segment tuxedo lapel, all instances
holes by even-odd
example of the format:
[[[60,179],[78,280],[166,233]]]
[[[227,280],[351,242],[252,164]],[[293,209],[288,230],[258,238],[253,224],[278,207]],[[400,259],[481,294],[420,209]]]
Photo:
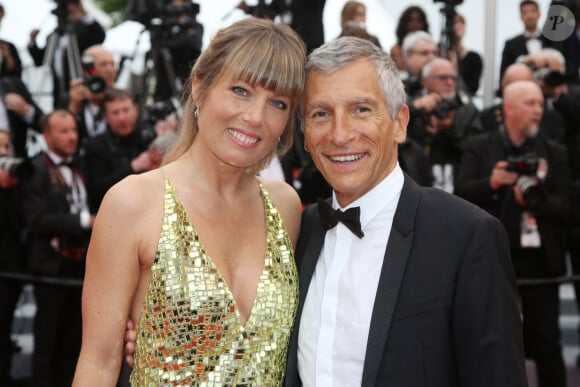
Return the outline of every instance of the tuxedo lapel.
[[[308,289],[311,280],[324,242],[325,232],[321,224],[318,214],[317,205],[313,205],[306,209],[302,217],[302,222],[299,240],[296,247],[296,257],[299,273],[299,304],[297,309],[294,328],[290,340],[285,386],[296,386],[300,385],[298,374],[297,363],[298,342],[300,321],[304,303]]]
[[[420,196],[419,187],[405,174],[405,181],[394,218],[393,223],[386,250],[379,280],[369,331],[362,381],[362,386],[372,386],[376,384],[377,376],[380,367],[387,342],[389,330],[411,248],[414,235],[414,223]]]

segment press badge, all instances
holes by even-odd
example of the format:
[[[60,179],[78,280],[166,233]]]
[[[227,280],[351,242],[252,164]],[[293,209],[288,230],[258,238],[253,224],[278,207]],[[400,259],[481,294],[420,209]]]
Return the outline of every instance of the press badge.
[[[526,211],[522,213],[521,226],[521,230],[520,243],[521,247],[526,248],[536,248],[541,247],[541,240],[540,235],[538,230],[536,218],[529,212]]]

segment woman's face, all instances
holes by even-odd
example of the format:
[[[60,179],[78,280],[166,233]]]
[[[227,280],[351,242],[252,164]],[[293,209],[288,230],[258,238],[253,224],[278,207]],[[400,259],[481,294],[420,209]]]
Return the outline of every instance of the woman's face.
[[[458,40],[461,40],[463,37],[465,33],[465,24],[460,20],[456,20],[454,23],[454,31]]]
[[[415,12],[413,12],[410,16],[409,20],[407,24],[407,28],[408,32],[412,32],[422,30],[424,27],[423,19],[420,14],[421,13]]]
[[[253,166],[258,162],[273,153],[277,146],[280,137],[286,129],[291,109],[291,100],[289,96],[279,95],[272,91],[259,86],[255,86],[226,74],[220,78],[209,90],[199,105],[198,124],[199,131],[196,141],[205,145],[211,156],[221,163],[235,167],[246,168]],[[201,81],[195,79],[193,85],[194,96]]]
[[[10,139],[9,134],[4,132],[0,132],[0,156],[9,156],[10,154],[10,145],[11,143]]]
[[[357,7],[356,11],[353,17],[353,21],[357,22],[358,23],[365,23],[366,21],[366,9],[364,6],[360,6],[358,7]]]

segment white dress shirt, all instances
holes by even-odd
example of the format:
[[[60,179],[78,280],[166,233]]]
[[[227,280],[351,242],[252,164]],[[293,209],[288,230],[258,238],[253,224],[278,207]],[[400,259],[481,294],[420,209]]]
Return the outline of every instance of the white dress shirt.
[[[364,236],[361,240],[341,223],[327,231],[322,249],[307,293],[299,328],[298,359],[298,369],[301,380],[305,387],[314,386],[352,387],[361,385],[369,328],[380,274],[395,212],[403,185],[404,177],[401,169],[398,164],[393,171],[378,185],[362,197],[350,204],[347,208],[361,206],[361,224]],[[333,207],[338,208],[336,197],[333,193]]]

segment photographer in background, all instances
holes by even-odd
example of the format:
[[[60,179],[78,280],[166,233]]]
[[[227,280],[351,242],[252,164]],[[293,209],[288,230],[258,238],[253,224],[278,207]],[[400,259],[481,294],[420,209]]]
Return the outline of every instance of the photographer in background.
[[[68,108],[75,116],[77,122],[79,134],[79,149],[82,153],[87,140],[96,136],[106,131],[106,124],[103,117],[104,101],[105,91],[113,86],[116,79],[118,71],[112,53],[104,47],[100,45],[95,45],[90,47],[83,52],[82,60],[84,75],[84,79],[73,79],[70,84],[69,93]]]
[[[503,92],[504,125],[498,131],[488,132],[469,141],[463,154],[457,179],[455,193],[479,206],[498,218],[505,227],[510,241],[512,261],[517,278],[535,279],[555,277],[565,274],[565,262],[566,242],[571,202],[570,177],[565,150],[561,145],[541,137],[536,136],[543,111],[544,99],[540,88],[533,81],[517,81],[506,86]],[[525,355],[536,362],[539,387],[566,387],[566,376],[560,341],[559,318],[559,283],[519,286],[522,308]]]
[[[477,108],[466,98],[457,92],[457,72],[449,60],[441,58],[434,58],[423,67],[422,75],[423,95],[417,99],[427,96],[438,96],[434,103],[412,111],[413,116],[408,127],[408,136],[420,144],[429,160],[433,170],[433,185],[448,192],[453,192],[454,178],[461,156],[464,140],[470,136],[483,132]],[[416,100],[410,103],[415,104]]]
[[[55,108],[66,106],[64,99],[71,80],[71,73],[81,69],[71,69],[69,65],[69,53],[74,50],[75,45],[70,41],[75,38],[78,52],[73,55],[79,55],[89,47],[103,42],[105,38],[105,32],[102,26],[90,15],[86,11],[81,0],[54,0],[57,6],[52,12],[57,18],[57,27],[47,38],[47,43],[43,49],[38,46],[36,40],[39,30],[35,29],[31,31],[28,50],[36,66],[42,65],[48,48],[53,41],[54,45],[54,52],[52,52],[52,61],[46,64],[51,66],[53,77],[53,104]]]
[[[0,167],[0,272],[11,273],[17,273],[22,271],[24,263],[24,245],[20,237],[22,225],[22,219],[20,213],[20,194],[17,180],[10,172],[3,168],[2,161],[13,156],[10,135],[8,131],[0,128]],[[12,325],[14,313],[23,284],[18,280],[0,278],[0,382],[9,384],[11,380],[10,373],[13,353],[15,346],[11,339]]]

